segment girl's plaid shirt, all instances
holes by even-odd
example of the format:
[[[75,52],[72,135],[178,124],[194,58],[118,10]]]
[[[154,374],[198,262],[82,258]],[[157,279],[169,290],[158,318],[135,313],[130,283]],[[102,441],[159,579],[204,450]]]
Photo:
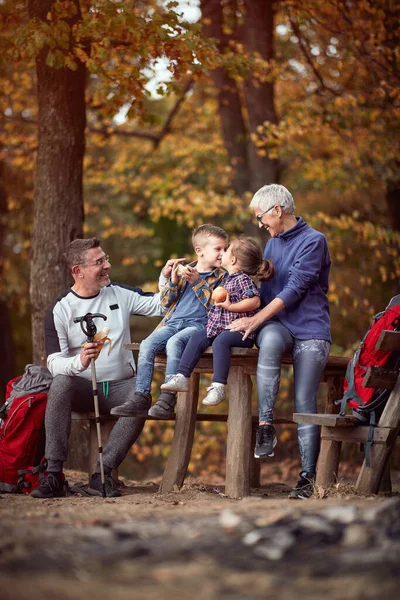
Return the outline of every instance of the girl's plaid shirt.
[[[210,304],[212,291],[218,286],[222,284],[223,280],[227,277],[227,273],[225,269],[218,267],[212,271],[205,278],[201,277],[191,286],[197,298],[206,309],[208,311]],[[177,303],[183,292],[187,282],[180,278],[177,284],[173,284],[169,280],[160,293],[161,304],[167,308],[167,312],[157,327],[157,329],[165,325],[168,321],[175,309]],[[197,260],[188,265],[194,268],[197,264]]]
[[[231,303],[236,303],[255,296],[260,296],[260,291],[250,277],[246,274],[242,272],[238,272],[228,276],[223,283],[223,287],[228,291]],[[245,317],[250,317],[256,314],[257,310],[239,313],[230,311],[221,307],[213,305],[210,310],[208,317],[207,330],[207,337],[211,338],[216,336],[224,330],[230,324],[237,319]],[[253,340],[256,334],[253,332],[248,337]]]

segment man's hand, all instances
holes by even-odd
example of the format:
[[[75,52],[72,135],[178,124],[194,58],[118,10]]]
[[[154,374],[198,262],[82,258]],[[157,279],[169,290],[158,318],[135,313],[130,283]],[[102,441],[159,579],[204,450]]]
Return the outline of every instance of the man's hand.
[[[178,259],[168,259],[166,263],[162,270],[162,274],[165,278],[169,279],[171,275],[174,265],[177,264],[177,265],[186,262],[186,258],[180,258]]]
[[[87,342],[82,348],[80,355],[81,365],[86,368],[89,366],[92,358],[96,359],[97,353],[97,349],[99,345],[99,342]]]

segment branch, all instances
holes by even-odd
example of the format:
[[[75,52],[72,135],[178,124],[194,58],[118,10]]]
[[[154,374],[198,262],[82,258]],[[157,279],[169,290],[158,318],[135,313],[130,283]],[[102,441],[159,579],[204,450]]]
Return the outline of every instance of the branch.
[[[155,149],[157,149],[163,139],[170,131],[172,122],[179,110],[188,92],[194,84],[194,80],[190,79],[183,88],[181,96],[177,100],[169,114],[160,132],[156,133],[141,131],[137,131],[122,129],[112,129],[104,127],[88,127],[89,131],[109,137],[113,135],[118,135],[128,137],[133,137],[152,140]]]
[[[172,122],[179,110],[188,92],[194,84],[194,80],[190,78],[183,88],[181,96],[179,97],[169,114],[160,132],[156,133],[144,131],[138,131],[123,129],[111,129],[107,127],[103,127],[87,126],[90,132],[99,134],[105,137],[110,137],[113,135],[117,135],[127,137],[135,137],[152,141],[154,145],[154,149],[157,149],[163,139],[170,131]],[[20,114],[11,116],[3,115],[8,120],[18,121],[28,124],[37,125],[37,121],[33,119],[29,119]]]
[[[165,122],[163,127],[159,135],[158,141],[155,145],[156,149],[160,143],[165,135],[169,133],[172,122],[174,118],[178,112],[182,104],[185,99],[188,92],[192,87],[194,83],[194,79],[189,79],[184,88],[181,96],[177,100],[168,117]]]
[[[122,129],[112,129],[105,127],[100,127],[88,126],[88,130],[93,133],[99,134],[105,137],[110,137],[116,135],[127,137],[133,137],[147,139],[151,140],[154,143],[159,143],[159,134],[149,132],[141,131],[126,130]]]
[[[308,50],[306,43],[301,33],[299,28],[291,16],[290,21],[293,30],[299,41],[300,49],[307,62],[311,68],[315,76],[319,82],[321,87],[336,96],[340,96],[341,93],[326,85],[321,75],[315,65]]]

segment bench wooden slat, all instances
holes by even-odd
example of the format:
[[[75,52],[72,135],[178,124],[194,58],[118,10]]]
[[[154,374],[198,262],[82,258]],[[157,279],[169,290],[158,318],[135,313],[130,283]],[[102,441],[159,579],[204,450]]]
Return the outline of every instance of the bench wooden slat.
[[[375,347],[378,350],[393,351],[400,352],[400,331],[390,331],[386,330],[382,331],[378,340]]]
[[[362,383],[362,387],[375,388],[380,388],[392,390],[394,387],[399,371],[392,369],[392,370],[379,367],[369,367]]]
[[[361,426],[357,427],[322,427],[321,434],[321,440],[341,441],[359,443],[364,443],[367,441],[369,433],[369,426]],[[378,427],[374,429],[373,443],[378,444],[391,445],[395,437],[395,430],[392,428],[387,428]]]
[[[249,365],[254,365],[254,374],[258,358],[258,350],[255,348],[233,348],[231,352],[231,364],[234,366],[243,366],[249,371]],[[339,356],[329,356],[325,367],[324,374],[343,376],[350,358]],[[211,373],[210,369],[212,353],[212,348],[208,347],[203,353],[195,369],[195,372],[206,372]],[[166,360],[166,356],[165,352],[161,352],[156,355],[155,365],[160,368],[165,368]],[[124,344],[124,348],[128,350],[137,351],[140,349],[140,343],[134,342],[129,344]],[[282,364],[287,365],[292,365],[292,355],[284,355],[282,358]],[[241,362],[240,358],[246,358],[245,363]]]
[[[228,414],[222,413],[215,414],[198,412],[196,415],[196,421],[203,422],[228,422]],[[76,421],[83,420],[95,420],[95,412],[88,412],[82,413],[72,412],[72,420]],[[283,418],[274,418],[274,424],[294,424],[293,419]],[[162,420],[155,417],[148,416],[145,420],[162,422],[165,421],[175,421],[176,416],[175,414],[166,420]],[[115,415],[101,415],[100,417],[102,421],[107,421],[109,420],[116,421],[119,417]],[[252,415],[252,420],[253,424],[258,424],[258,415]]]
[[[293,413],[293,420],[297,423],[302,423],[319,425],[327,427],[353,427],[360,424],[360,420],[355,417],[349,415],[343,416],[338,415],[340,414],[320,414],[312,413],[308,414],[302,413]]]

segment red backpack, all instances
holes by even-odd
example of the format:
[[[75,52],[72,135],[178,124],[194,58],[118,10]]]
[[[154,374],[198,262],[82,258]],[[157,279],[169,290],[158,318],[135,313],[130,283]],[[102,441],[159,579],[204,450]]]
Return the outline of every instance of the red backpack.
[[[8,382],[6,393],[6,402],[0,412],[1,423],[0,430],[0,492],[14,492],[23,491],[18,481],[20,476],[18,472],[27,469],[32,465],[38,465],[44,454],[44,418],[48,394],[44,391],[40,393],[33,393],[15,397],[10,402],[10,398],[13,388],[13,384],[17,384],[23,377],[17,377]]]
[[[390,394],[389,390],[381,390],[362,386],[363,380],[369,367],[380,367],[387,366],[388,360],[398,359],[391,351],[376,350],[376,344],[383,330],[400,330],[400,295],[393,297],[385,310],[374,316],[372,324],[347,367],[344,384],[344,397],[336,403],[341,405],[341,415],[345,412],[346,403],[352,408],[353,415],[367,422],[371,422],[371,415],[378,408],[383,406]],[[391,367],[395,368],[394,363]]]

